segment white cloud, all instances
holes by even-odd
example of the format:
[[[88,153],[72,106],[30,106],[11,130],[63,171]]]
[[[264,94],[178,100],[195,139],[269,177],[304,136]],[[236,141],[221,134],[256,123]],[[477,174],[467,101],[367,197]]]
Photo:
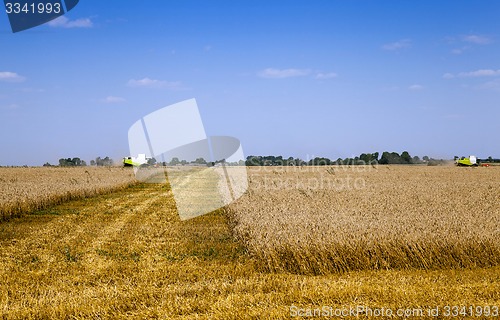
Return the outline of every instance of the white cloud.
[[[470,72],[463,72],[458,74],[459,77],[475,77],[494,76],[499,76],[500,74],[500,70],[482,69],[480,70],[478,70]]]
[[[282,69],[268,68],[263,70],[258,73],[258,76],[264,78],[271,78],[280,79],[294,77],[305,76],[310,74],[312,72],[308,69],[292,69],[294,68],[286,69]]]
[[[463,53],[470,48],[468,47],[464,47],[460,48],[456,48],[451,50],[451,53],[457,55],[459,55]]]
[[[482,69],[478,70],[469,72],[461,72],[455,75],[450,73],[443,74],[443,78],[448,79],[457,78],[455,77],[462,78],[468,78],[485,77],[489,77],[500,76],[500,68],[499,70],[487,69]]]
[[[408,89],[414,91],[418,91],[424,89],[424,87],[423,86],[418,84],[415,84],[410,86],[409,85]]]
[[[93,22],[89,19],[91,18],[84,18],[73,20],[71,20],[64,16],[61,16],[57,18],[48,22],[48,25],[52,27],[73,28],[89,28],[93,27]]]
[[[13,82],[21,82],[25,80],[25,77],[19,75],[19,74],[12,72],[4,71],[6,72],[0,72],[0,81]]]
[[[330,72],[332,73],[320,73],[316,74],[315,78],[319,80],[322,80],[336,78],[338,75],[336,73]]]
[[[495,79],[497,80],[490,81],[483,84],[482,84],[480,88],[488,90],[500,91],[500,79]]]
[[[109,104],[116,103],[127,102],[125,101],[127,100],[121,97],[113,96],[108,96],[100,101],[107,103],[111,103]]]
[[[392,43],[384,44],[382,47],[382,49],[390,51],[393,51],[411,47],[412,42],[411,41],[410,39],[403,39]]]
[[[492,41],[491,39],[485,36],[479,35],[466,35],[461,37],[462,41],[471,43],[483,45],[491,43]]]
[[[173,82],[166,81],[162,80],[151,79],[147,77],[142,79],[136,80],[137,79],[132,79],[128,81],[128,86],[133,87],[157,88],[165,88],[174,90],[177,89],[181,89],[181,83],[177,81]]]

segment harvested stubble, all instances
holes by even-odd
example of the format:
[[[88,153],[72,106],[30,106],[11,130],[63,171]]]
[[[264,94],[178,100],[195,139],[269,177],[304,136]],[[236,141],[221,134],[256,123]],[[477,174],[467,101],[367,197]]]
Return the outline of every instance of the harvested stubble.
[[[0,168],[0,219],[5,220],[26,213],[41,209],[73,199],[88,197],[121,189],[135,183],[134,175],[132,169],[113,167],[99,168],[93,167],[61,168],[34,167],[30,168]]]
[[[486,267],[500,264],[500,168],[476,168],[401,166],[378,166],[374,167],[352,167],[256,168],[249,170],[249,192],[230,206],[234,236],[243,242],[262,270],[306,274],[321,274],[368,269],[433,269]]]

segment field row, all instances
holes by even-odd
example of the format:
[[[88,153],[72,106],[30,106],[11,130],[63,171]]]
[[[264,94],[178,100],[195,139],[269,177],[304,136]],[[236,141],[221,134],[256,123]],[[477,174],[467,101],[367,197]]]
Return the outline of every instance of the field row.
[[[73,199],[86,197],[109,192],[124,188],[136,182],[132,169],[118,168],[98,168],[94,167],[66,168],[47,168],[0,168],[0,219],[5,220],[29,212],[41,209]]]

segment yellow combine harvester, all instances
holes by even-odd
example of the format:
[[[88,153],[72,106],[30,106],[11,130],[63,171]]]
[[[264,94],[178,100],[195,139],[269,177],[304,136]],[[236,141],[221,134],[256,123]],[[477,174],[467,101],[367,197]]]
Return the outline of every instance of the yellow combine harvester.
[[[479,162],[476,156],[472,155],[468,157],[462,157],[456,160],[455,162],[457,166],[478,166],[479,164]]]
[[[126,166],[131,166],[136,167],[147,166],[152,158],[148,157],[146,157],[146,154],[139,154],[138,157],[128,156],[130,157],[123,158],[123,165]]]

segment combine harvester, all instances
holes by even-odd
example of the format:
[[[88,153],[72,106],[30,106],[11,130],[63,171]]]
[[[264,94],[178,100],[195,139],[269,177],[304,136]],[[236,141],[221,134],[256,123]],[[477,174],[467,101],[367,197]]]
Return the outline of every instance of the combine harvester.
[[[477,157],[473,155],[471,155],[467,158],[465,157],[457,158],[455,162],[457,166],[478,166],[479,164],[479,159],[477,159]]]
[[[491,159],[491,157],[487,159],[480,159],[473,155],[468,156],[470,157],[464,157],[458,158],[454,161],[457,166],[474,167],[480,166],[484,167],[488,167],[491,165],[488,163],[493,163],[500,162],[500,160],[496,159]],[[489,162],[487,163],[481,163],[483,162]]]
[[[131,156],[123,158],[123,165],[126,167],[140,167],[149,166],[149,161],[153,159],[149,157],[148,156],[147,158],[145,154],[138,154],[138,156],[136,157]]]

